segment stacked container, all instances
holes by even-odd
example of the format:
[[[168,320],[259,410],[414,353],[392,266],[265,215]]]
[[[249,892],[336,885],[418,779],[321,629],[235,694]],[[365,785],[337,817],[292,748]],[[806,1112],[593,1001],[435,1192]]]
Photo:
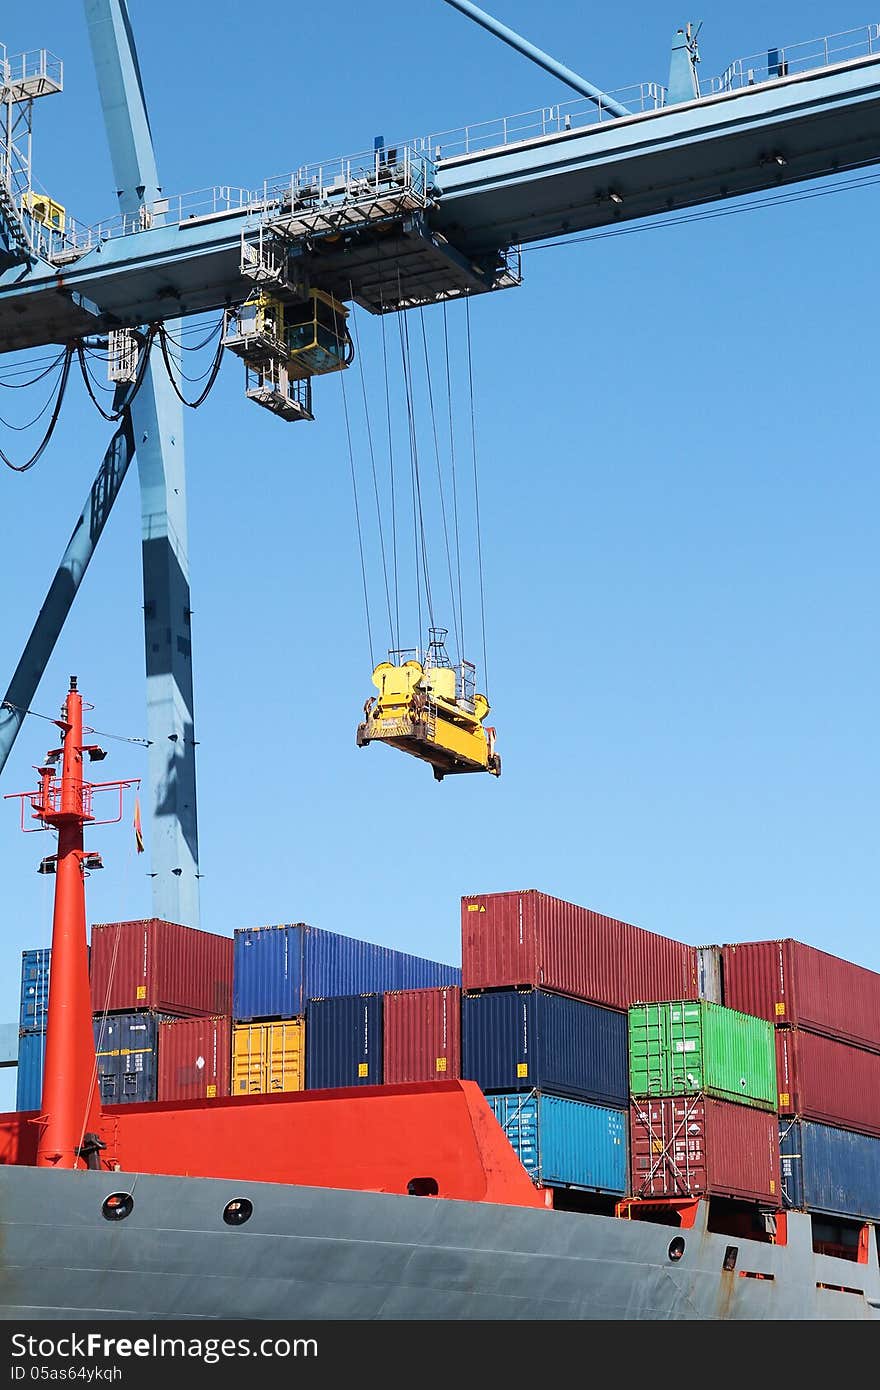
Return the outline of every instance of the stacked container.
[[[232,1093],[341,1086],[381,1083],[383,1072],[383,993],[394,991],[441,991],[460,987],[460,968],[299,923],[237,930],[234,935],[233,1038]],[[405,1066],[408,1043],[402,1039],[399,1064]],[[275,1024],[297,1022],[280,1037]],[[444,1058],[457,1066],[455,1055],[449,1054],[449,1029]],[[446,1000],[447,1019],[458,1005]],[[270,1059],[283,1056],[280,1067]]]
[[[51,955],[51,948],[40,948],[22,951],[18,1063],[16,1085],[16,1110],[39,1110],[41,1106],[45,1055],[45,1040],[49,990]]]
[[[455,1079],[461,1077],[461,991],[459,986],[441,986],[436,988],[386,992],[383,1006],[383,1063],[385,1084],[395,1084]]]
[[[775,1025],[783,1197],[786,1205],[829,1215],[876,1219],[880,1192],[880,974],[790,938],[723,946],[722,969],[726,1002],[760,1015]]]
[[[631,1006],[628,1016],[631,1106],[630,1120],[632,1192],[640,1198],[685,1198],[711,1195],[779,1205],[780,1195],[774,1035],[771,1023],[703,999],[666,1001]]]

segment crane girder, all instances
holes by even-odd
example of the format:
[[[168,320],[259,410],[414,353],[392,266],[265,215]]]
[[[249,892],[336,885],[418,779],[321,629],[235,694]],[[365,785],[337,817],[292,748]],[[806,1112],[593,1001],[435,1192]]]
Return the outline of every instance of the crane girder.
[[[517,284],[506,257],[512,246],[668,213],[880,162],[880,56],[871,56],[632,115],[496,146],[460,156],[433,159],[431,181],[420,208],[407,207],[376,218],[314,225],[288,237],[301,271],[339,298],[353,299],[374,312]],[[0,275],[0,341],[6,351],[69,341],[86,333],[186,316],[243,302],[252,286],[241,270],[241,236],[257,238],[267,216],[247,207],[150,226],[133,235],[110,236],[76,259],[55,265],[41,260],[25,275],[19,266]],[[413,283],[396,298],[398,273],[408,266]]]

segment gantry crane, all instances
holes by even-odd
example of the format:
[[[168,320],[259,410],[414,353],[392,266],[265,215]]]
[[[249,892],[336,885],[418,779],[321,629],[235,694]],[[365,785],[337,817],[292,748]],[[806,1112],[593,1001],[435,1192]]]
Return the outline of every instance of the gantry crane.
[[[312,378],[345,368],[351,358],[347,305],[382,314],[517,286],[521,279],[519,248],[527,243],[656,216],[880,162],[880,25],[735,61],[717,79],[699,80],[697,35],[689,24],[675,33],[667,85],[651,82],[607,95],[466,0],[449,3],[575,90],[576,98],[444,136],[392,141],[377,136],[368,152],[322,165],[306,165],[252,190],[216,188],[205,197],[170,197],[160,185],[126,0],[83,0],[120,206],[110,223],[84,228],[62,203],[33,189],[30,164],[33,102],[63,88],[61,63],[44,51],[11,59],[0,49],[0,343],[4,352],[57,343],[73,349],[99,334],[108,343],[118,425],[0,709],[0,765],[2,769],[131,462],[137,456],[141,497],[154,912],[191,926],[198,923],[198,848],[182,404],[149,347],[179,320],[215,308],[225,313],[225,343],[244,360],[247,396],[290,422],[313,418]],[[475,716],[463,687],[451,694],[459,715]],[[483,771],[494,753],[481,709]],[[423,666],[409,696],[438,683]],[[372,705],[361,736],[378,734]]]

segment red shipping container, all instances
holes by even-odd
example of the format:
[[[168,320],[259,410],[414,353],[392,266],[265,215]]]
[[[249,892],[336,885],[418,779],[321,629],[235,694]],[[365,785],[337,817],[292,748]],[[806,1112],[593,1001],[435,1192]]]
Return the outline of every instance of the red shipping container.
[[[780,1113],[795,1115],[842,1128],[880,1137],[880,1055],[803,1029],[777,1028],[776,1033],[778,1101]]]
[[[856,1045],[880,1051],[880,974],[792,939],[724,945],[722,955],[725,1005],[773,1021],[844,1039]]]
[[[233,939],[155,918],[91,926],[91,987],[93,1012],[150,1010],[182,1016],[231,1015],[233,958]]]
[[[531,985],[622,1010],[637,1002],[698,998],[696,948],[533,890],[462,897],[462,985],[465,990]]]
[[[632,1099],[630,1110],[630,1149],[632,1194],[637,1197],[667,1198],[708,1195],[745,1199],[775,1207],[781,1205],[778,1118],[775,1114],[697,1094],[672,1098]]]
[[[158,1076],[157,1099],[163,1101],[198,1100],[228,1096],[230,1091],[231,1047],[231,1018],[227,1016],[167,1020],[160,1023],[158,1033]]]
[[[386,1084],[457,1079],[461,1077],[461,991],[456,985],[436,988],[389,992],[384,995],[384,1080]]]

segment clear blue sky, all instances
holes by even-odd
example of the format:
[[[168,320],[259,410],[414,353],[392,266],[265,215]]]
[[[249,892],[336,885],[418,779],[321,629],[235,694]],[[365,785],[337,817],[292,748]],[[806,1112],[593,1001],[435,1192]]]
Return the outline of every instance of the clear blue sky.
[[[298,920],[458,962],[460,894],[533,886],[695,944],[791,935],[877,969],[877,701],[876,239],[880,186],[737,216],[525,255],[523,287],[471,303],[490,685],[504,775],[433,781],[428,768],[379,746],[357,750],[354,734],[371,678],[339,377],[316,384],[316,424],[287,426],[243,400],[240,364],[230,357],[207,404],[186,417],[203,926],[216,931]],[[370,147],[378,132],[396,140],[567,99],[567,90],[438,0],[282,10],[267,30],[239,3],[131,3],[163,184],[170,193],[223,182],[250,186],[309,161]],[[702,75],[720,73],[732,58],[880,19],[865,3],[707,0],[698,15],[643,0],[613,7],[498,0],[498,16],[606,89],[666,76],[671,35],[688,18],[702,18]],[[53,714],[74,671],[103,731],[145,734],[138,496],[131,473],[34,704]],[[50,450],[27,476],[0,475],[0,687],[12,671],[110,434],[76,384]],[[34,164],[39,181],[86,223],[114,212],[114,191],[81,6],[49,0],[37,9],[11,6],[0,37],[11,51],[46,45],[64,58],[66,91],[37,107]],[[0,963],[0,1020],[17,1017],[21,949],[50,941],[52,882],[34,871],[50,840],[20,836],[13,804],[0,802],[3,929]],[[90,922],[151,915],[147,856],[135,859],[129,819],[94,836],[108,867],[88,880]],[[49,743],[50,725],[28,720],[3,777],[1,791],[25,789]],[[378,322],[357,311],[380,468],[388,469],[381,443],[381,351]],[[385,644],[375,522],[364,500],[377,660]],[[346,381],[360,487],[369,481],[358,370]],[[143,749],[114,742],[102,776],[145,776]],[[428,515],[439,617],[445,606],[436,499]],[[478,661],[476,570],[464,573],[470,656]],[[401,581],[408,644],[417,642],[408,539]],[[42,387],[23,404],[2,391],[5,419],[27,420]],[[460,373],[464,309],[448,311]],[[455,424],[466,441],[466,396],[458,391]],[[13,1072],[0,1073],[0,1104],[11,1103]],[[3,444],[21,454],[29,438],[3,430]],[[424,320],[437,352],[440,310]]]

